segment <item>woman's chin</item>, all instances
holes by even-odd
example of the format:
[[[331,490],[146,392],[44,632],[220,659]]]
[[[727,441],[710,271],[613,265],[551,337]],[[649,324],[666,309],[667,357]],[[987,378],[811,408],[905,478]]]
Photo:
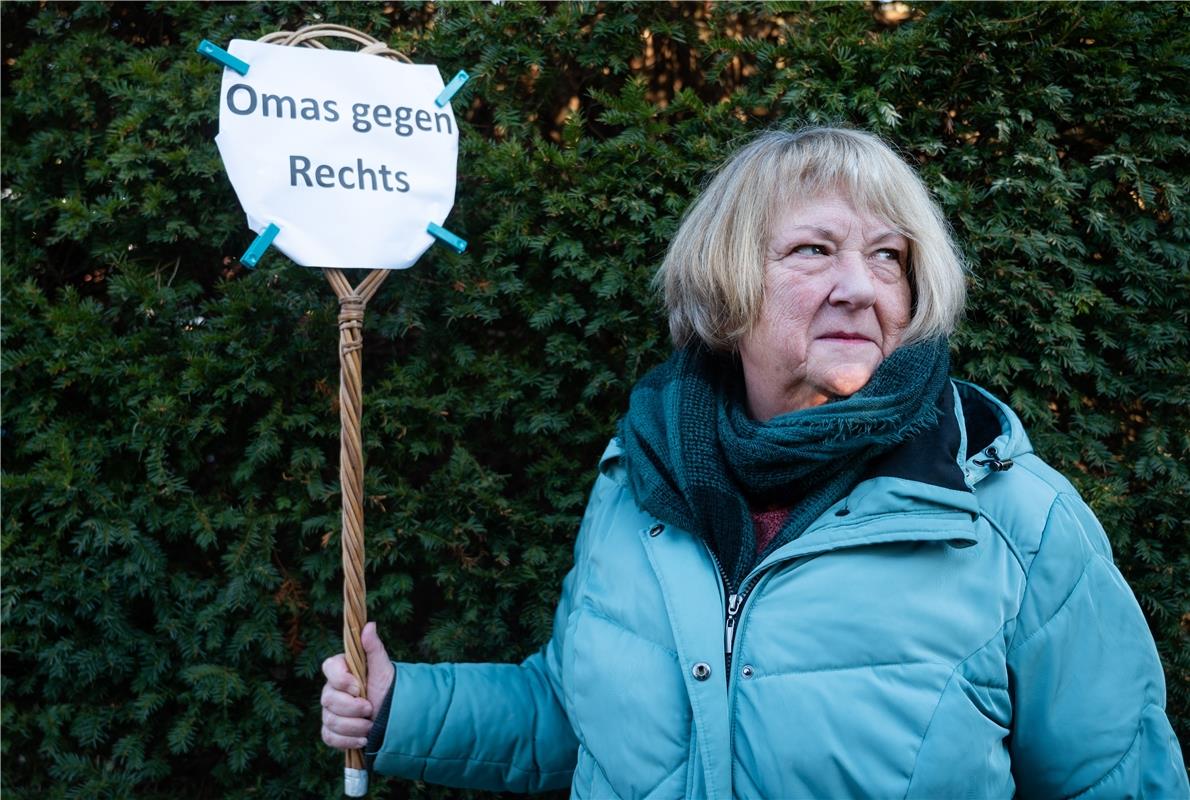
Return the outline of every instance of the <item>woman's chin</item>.
[[[874,371],[869,365],[855,364],[837,365],[827,372],[822,384],[831,396],[839,398],[851,396],[862,389],[869,381]]]

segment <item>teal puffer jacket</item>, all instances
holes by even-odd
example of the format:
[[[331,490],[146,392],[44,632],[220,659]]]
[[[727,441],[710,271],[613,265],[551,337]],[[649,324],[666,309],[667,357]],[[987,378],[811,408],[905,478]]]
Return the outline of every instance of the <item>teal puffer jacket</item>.
[[[387,732],[374,761],[378,772],[455,786],[530,791],[569,786],[575,798],[1055,798],[1190,797],[1181,751],[1164,712],[1165,687],[1160,664],[1142,613],[1114,564],[1102,528],[1068,481],[1036,457],[1016,416],[977,387],[956,383],[943,436],[897,451],[801,535],[756,566],[738,597],[727,597],[714,558],[701,539],[641,512],[631,496],[617,443],[607,449],[576,544],[575,565],[565,581],[551,641],[522,664],[399,664]]]

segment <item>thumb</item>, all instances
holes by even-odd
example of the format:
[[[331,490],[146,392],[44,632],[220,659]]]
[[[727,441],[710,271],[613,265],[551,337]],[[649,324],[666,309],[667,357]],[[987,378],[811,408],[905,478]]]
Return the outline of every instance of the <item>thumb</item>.
[[[387,662],[387,654],[383,644],[376,632],[376,622],[367,622],[361,633],[361,643],[367,658],[369,667],[373,666],[377,659],[383,659]]]
[[[367,661],[367,667],[369,679],[369,700],[378,704],[384,697],[373,697],[372,693],[379,689],[386,692],[391,682],[394,669],[386,650],[377,632],[375,622],[368,622],[361,632],[361,642]]]

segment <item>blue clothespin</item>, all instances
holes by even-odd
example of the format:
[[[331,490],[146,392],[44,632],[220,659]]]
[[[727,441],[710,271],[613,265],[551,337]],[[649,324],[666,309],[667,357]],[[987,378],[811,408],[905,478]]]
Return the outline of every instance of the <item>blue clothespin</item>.
[[[438,239],[451,247],[458,253],[463,253],[467,246],[467,242],[456,235],[436,224],[432,222],[427,225],[427,232]]]
[[[454,94],[466,83],[470,76],[466,71],[460,70],[455,76],[444,88],[435,100],[435,104],[440,108],[446,106],[450,101]]]
[[[265,230],[259,234],[240,259],[240,262],[249,268],[254,268],[279,233],[280,229],[275,223],[269,223]]]
[[[249,64],[231,54],[208,40],[203,39],[196,49],[197,53],[213,61],[242,75],[247,75],[249,68]]]

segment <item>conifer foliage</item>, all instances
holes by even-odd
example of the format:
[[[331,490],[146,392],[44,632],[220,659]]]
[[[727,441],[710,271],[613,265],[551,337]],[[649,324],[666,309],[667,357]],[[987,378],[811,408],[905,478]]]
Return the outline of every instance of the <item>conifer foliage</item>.
[[[214,148],[220,71],[193,53],[200,38],[221,43],[321,21],[360,27],[448,77],[462,67],[474,76],[455,102],[463,118],[459,199],[447,225],[472,243],[463,256],[436,246],[412,270],[393,276],[369,307],[364,354],[369,609],[398,660],[520,659],[544,642],[594,467],[636,378],[667,355],[665,325],[649,280],[684,209],[716,163],[750,132],[817,122],[856,124],[885,135],[919,165],[965,247],[972,271],[970,312],[955,342],[954,372],[1004,396],[1024,417],[1039,453],[1073,479],[1100,517],[1154,632],[1167,670],[1172,717],[1183,741],[1190,741],[1189,550],[1190,213],[1187,80],[1190,16],[1185,4],[738,4],[730,3],[282,4],[3,4],[3,426],[3,790],[14,798],[338,797],[341,759],[318,743],[320,660],[339,649],[337,307],[323,277],[270,252],[255,272],[235,262],[252,239]],[[382,781],[376,795],[446,797],[434,788]]]

